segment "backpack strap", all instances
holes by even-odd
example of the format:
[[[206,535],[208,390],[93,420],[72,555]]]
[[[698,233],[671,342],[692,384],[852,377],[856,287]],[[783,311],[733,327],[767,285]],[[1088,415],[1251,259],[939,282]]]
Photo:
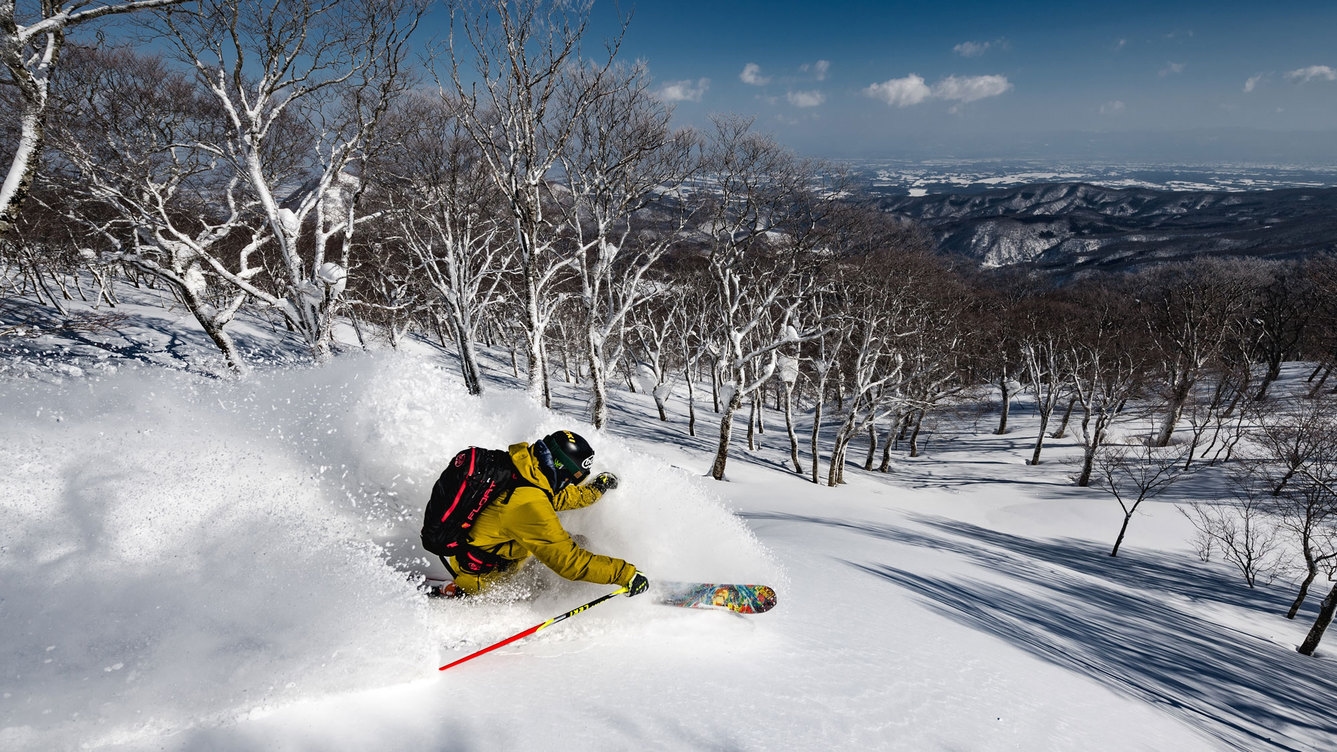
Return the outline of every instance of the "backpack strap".
[[[502,556],[494,550],[485,549],[474,545],[467,540],[468,532],[455,547],[454,559],[459,569],[467,574],[482,575],[501,570],[513,565],[515,561]],[[517,468],[512,467],[510,484],[503,494],[490,503],[499,506],[507,504],[517,489],[523,486],[534,488],[542,492],[551,503],[553,496],[551,492],[527,480]]]
[[[477,455],[477,447],[470,447],[469,452],[468,468],[465,474],[466,482],[460,484],[454,496],[451,504],[441,516],[443,523],[457,507],[460,502],[467,485],[467,479],[472,476],[475,470]]]

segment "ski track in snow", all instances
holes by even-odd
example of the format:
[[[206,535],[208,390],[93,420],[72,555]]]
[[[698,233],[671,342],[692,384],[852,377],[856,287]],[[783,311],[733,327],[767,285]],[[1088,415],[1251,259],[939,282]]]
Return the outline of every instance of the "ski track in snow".
[[[619,394],[611,430],[597,433],[578,419],[585,405],[559,384],[559,413],[547,413],[496,381],[481,400],[465,394],[449,361],[422,347],[416,352],[341,356],[325,366],[262,367],[240,383],[127,358],[10,360],[0,379],[0,574],[0,748],[7,750],[487,750],[512,749],[829,750],[1289,750],[1334,748],[1337,728],[1326,705],[1337,692],[1337,671],[1329,657],[1304,658],[1293,651],[1313,617],[1311,606],[1293,623],[1279,616],[1291,593],[1284,583],[1250,592],[1221,565],[1200,565],[1188,548],[1189,527],[1167,500],[1136,516],[1119,559],[1105,555],[1121,515],[1112,499],[1067,484],[1072,442],[1052,441],[1039,468],[1025,467],[1031,425],[1019,400],[1012,435],[991,436],[987,426],[943,425],[919,459],[900,458],[888,476],[851,469],[841,490],[815,486],[783,470],[788,453],[783,432],[769,431],[755,453],[736,443],[726,484],[701,477],[713,451],[711,413],[700,406],[699,438],[687,437],[683,415],[660,424],[648,396]],[[435,667],[608,592],[531,569],[503,592],[471,602],[428,602],[414,592],[414,577],[441,570],[416,547],[422,504],[444,461],[463,445],[502,446],[561,427],[585,431],[622,486],[599,504],[563,517],[593,550],[625,557],[655,579],[766,582],[780,593],[775,611],[751,617],[659,606],[646,599],[616,599],[445,674]]]

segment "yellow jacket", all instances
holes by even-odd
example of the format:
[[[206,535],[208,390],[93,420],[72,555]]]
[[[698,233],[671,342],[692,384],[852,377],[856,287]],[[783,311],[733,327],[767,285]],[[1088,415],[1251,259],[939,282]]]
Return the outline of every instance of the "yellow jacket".
[[[565,579],[604,584],[628,585],[636,570],[634,566],[620,559],[592,553],[579,546],[561,525],[556,512],[586,507],[601,498],[601,492],[588,486],[568,486],[550,497],[552,486],[542,472],[529,444],[521,443],[509,446],[510,457],[519,472],[532,486],[521,485],[507,498],[492,502],[478,516],[468,538],[468,544],[510,560],[512,564],[493,574],[480,577],[461,572],[455,582],[469,594],[477,593],[496,579],[512,572],[531,555]]]

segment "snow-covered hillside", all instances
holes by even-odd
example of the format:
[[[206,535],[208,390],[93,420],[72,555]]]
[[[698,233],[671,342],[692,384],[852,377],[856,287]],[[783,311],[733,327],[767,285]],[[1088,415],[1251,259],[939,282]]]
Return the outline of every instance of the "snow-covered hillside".
[[[559,384],[559,412],[546,412],[498,377],[481,400],[465,394],[453,363],[429,347],[341,355],[323,367],[269,357],[241,382],[211,376],[216,358],[185,323],[161,322],[158,309],[125,306],[116,331],[6,334],[0,387],[0,750],[625,750],[1317,750],[1337,747],[1337,669],[1330,646],[1313,659],[1294,652],[1313,618],[1312,604],[1292,623],[1281,616],[1294,591],[1284,581],[1250,590],[1223,565],[1198,562],[1176,503],[1209,492],[1207,474],[1143,507],[1118,558],[1106,555],[1123,516],[1112,498],[1069,484],[1073,445],[1056,440],[1038,468],[1024,465],[1033,426],[1019,400],[1009,436],[990,435],[990,420],[943,420],[918,459],[899,458],[886,476],[851,469],[843,489],[817,487],[782,469],[788,453],[783,434],[767,433],[755,454],[738,447],[726,483],[707,478],[713,425],[689,438],[682,410],[661,424],[648,396],[618,393],[612,429],[598,433],[583,422],[581,397]],[[621,475],[623,485],[595,506],[564,518],[597,551],[627,558],[655,579],[765,581],[780,592],[776,610],[757,616],[673,609],[644,598],[617,598],[528,639],[442,674],[437,666],[608,592],[535,570],[504,591],[475,601],[428,602],[413,589],[418,576],[437,571],[415,544],[423,503],[445,460],[459,448],[530,440],[560,426],[585,432],[597,448],[596,466]],[[246,347],[279,349],[262,327],[238,332]]]
[[[1007,186],[985,191],[884,197],[878,205],[884,210],[922,224],[933,236],[938,250],[974,259],[987,268],[1031,263],[1060,276],[1091,268],[1124,269],[1153,263],[1210,256],[1285,259],[1303,258],[1330,251],[1337,191],[1329,187],[1239,191],[1225,190],[1166,190],[1141,187],[1115,187],[1072,182]]]

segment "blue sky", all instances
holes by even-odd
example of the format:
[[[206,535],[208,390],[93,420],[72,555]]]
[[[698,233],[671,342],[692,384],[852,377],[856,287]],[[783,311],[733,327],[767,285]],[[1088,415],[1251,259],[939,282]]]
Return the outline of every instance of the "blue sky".
[[[826,2],[702,0],[622,0],[621,9],[634,12],[620,57],[646,60],[662,98],[673,103],[681,125],[704,125],[712,112],[754,115],[758,127],[801,153],[827,157],[1007,157],[1081,152],[1114,158],[1327,161],[1337,165],[1337,2],[1121,1],[1100,2]],[[612,29],[613,2],[597,0],[591,43]]]

